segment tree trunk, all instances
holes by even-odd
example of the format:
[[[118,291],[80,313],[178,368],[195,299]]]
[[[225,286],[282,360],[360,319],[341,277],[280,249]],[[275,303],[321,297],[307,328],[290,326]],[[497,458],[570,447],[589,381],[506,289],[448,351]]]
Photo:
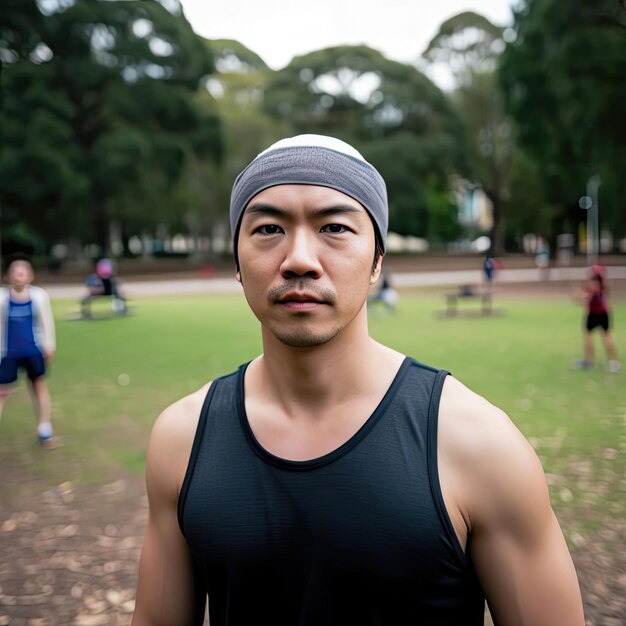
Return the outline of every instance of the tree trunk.
[[[94,217],[94,227],[95,243],[100,247],[101,255],[104,256],[108,253],[110,240],[109,223],[106,213],[105,207],[100,203],[98,203],[96,213]]]
[[[495,256],[501,256],[506,252],[505,239],[505,228],[506,226],[505,217],[502,211],[501,202],[500,198],[496,195],[485,190],[486,193],[492,204],[492,210],[493,224],[490,235],[491,240],[492,254]]]

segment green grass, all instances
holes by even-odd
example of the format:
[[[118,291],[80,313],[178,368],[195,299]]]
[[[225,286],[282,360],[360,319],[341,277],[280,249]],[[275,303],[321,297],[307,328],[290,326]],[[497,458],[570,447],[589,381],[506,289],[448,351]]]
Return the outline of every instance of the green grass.
[[[68,321],[68,313],[77,309],[74,302],[55,302],[59,350],[49,377],[56,431],[63,436],[64,448],[44,455],[35,444],[33,411],[23,381],[8,400],[0,426],[0,468],[7,460],[17,467],[25,457],[34,473],[52,484],[66,480],[97,484],[126,471],[142,473],[148,435],[154,419],[166,405],[260,353],[260,329],[241,296],[197,296],[137,300],[131,317],[90,321]],[[442,296],[426,292],[404,293],[394,316],[372,312],[369,325],[374,338],[433,366],[449,369],[457,378],[507,412],[536,448],[550,479],[554,504],[584,519],[584,529],[598,525],[599,516],[623,516],[624,506],[617,494],[623,489],[626,405],[626,370],[614,376],[601,368],[590,372],[575,371],[570,365],[580,354],[581,310],[565,299],[501,299],[504,316],[489,318],[438,319],[436,312],[442,308]],[[620,353],[626,356],[626,307],[619,302],[614,313]],[[598,339],[598,356],[605,361]]]
[[[623,519],[626,509],[624,498],[624,475],[626,471],[626,442],[624,427],[626,420],[626,370],[612,375],[605,370],[606,357],[598,335],[596,339],[596,353],[600,366],[592,371],[579,371],[572,367],[573,361],[581,356],[581,309],[567,300],[549,299],[502,299],[497,305],[505,310],[501,317],[483,318],[437,319],[434,312],[442,308],[441,297],[424,297],[417,294],[404,298],[395,317],[370,316],[370,330],[377,339],[430,365],[447,369],[468,386],[504,410],[534,446],[548,476],[553,504],[561,518],[567,517],[567,536],[575,542],[588,532],[606,525],[607,521]],[[614,312],[619,354],[626,355],[626,308],[623,303],[617,303]]]

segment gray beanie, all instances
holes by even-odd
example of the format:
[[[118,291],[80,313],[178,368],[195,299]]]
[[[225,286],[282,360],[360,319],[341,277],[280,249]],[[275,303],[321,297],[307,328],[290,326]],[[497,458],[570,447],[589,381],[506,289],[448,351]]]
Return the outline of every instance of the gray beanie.
[[[263,190],[277,185],[290,184],[316,185],[331,188],[350,196],[365,208],[373,222],[377,240],[384,253],[388,224],[388,208],[386,188],[383,178],[375,168],[365,160],[359,152],[347,143],[332,137],[310,134],[305,134],[281,140],[262,152],[239,174],[234,183],[231,195],[230,212],[230,223],[235,255],[237,259],[237,242],[241,220],[246,207],[252,198]]]

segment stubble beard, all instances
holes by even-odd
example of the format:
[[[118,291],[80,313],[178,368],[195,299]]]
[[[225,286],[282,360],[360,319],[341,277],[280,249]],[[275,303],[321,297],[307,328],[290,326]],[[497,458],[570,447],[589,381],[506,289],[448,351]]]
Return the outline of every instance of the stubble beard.
[[[341,324],[316,332],[307,319],[308,314],[299,314],[303,316],[298,320],[292,320],[293,326],[280,324],[273,325],[269,329],[276,339],[285,345],[296,348],[310,348],[325,344],[330,341],[340,333],[342,329]],[[323,306],[335,307],[337,298],[335,293],[331,290],[320,288],[313,281],[299,279],[276,286],[270,290],[267,297],[268,301],[274,305],[284,295],[295,288],[315,294],[324,302]]]
[[[275,338],[285,345],[290,347],[299,348],[310,348],[322,345],[330,341],[334,338],[341,332],[342,328],[339,326],[329,329],[325,332],[314,332],[313,329],[304,326],[300,326],[292,329],[279,328],[275,329],[270,329]]]

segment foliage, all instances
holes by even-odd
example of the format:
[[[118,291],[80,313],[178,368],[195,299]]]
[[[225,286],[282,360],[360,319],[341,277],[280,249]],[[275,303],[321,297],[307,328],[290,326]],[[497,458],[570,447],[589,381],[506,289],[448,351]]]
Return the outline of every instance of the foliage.
[[[428,208],[428,240],[435,243],[444,243],[457,240],[462,234],[462,229],[458,219],[458,209],[450,189],[442,185],[440,181],[433,180],[429,180],[426,190],[426,200]]]
[[[188,206],[194,222],[203,233],[228,235],[226,228],[231,188],[236,175],[260,152],[279,138],[293,133],[289,124],[282,120],[275,120],[263,110],[263,101],[268,76],[271,72],[259,56],[238,42],[230,40],[205,40],[216,60],[217,71],[209,80],[207,86],[208,91],[199,93],[197,97],[198,106],[212,112],[219,118],[223,144],[223,157],[217,164],[206,159],[194,161],[185,181],[188,194]],[[215,254],[211,249],[209,256]]]
[[[456,91],[446,95],[413,65],[392,61],[367,46],[336,46],[296,57],[283,70],[272,72],[259,55],[233,39],[203,40],[194,34],[177,0],[118,1],[96,0],[7,0],[0,5],[0,146],[0,205],[5,248],[10,235],[15,246],[27,246],[43,256],[55,242],[107,244],[112,225],[119,229],[125,242],[131,235],[158,230],[186,232],[200,239],[226,234],[228,199],[233,178],[259,151],[281,136],[310,132],[334,135],[355,145],[382,173],[388,184],[391,230],[444,242],[459,235],[455,209],[449,198],[450,179],[459,175],[483,188],[494,206],[494,252],[502,253],[506,234],[509,242],[529,231],[555,236],[585,218],[577,202],[591,174],[600,175],[601,225],[619,234],[626,232],[619,178],[625,166],[626,126],[618,103],[626,100],[622,68],[626,60],[624,4],[613,1],[560,3],[555,0],[523,0],[514,16],[517,36],[471,11],[446,19],[423,53],[428,63],[446,63],[455,74]]]
[[[208,154],[219,159],[221,143],[217,118],[203,115],[191,96],[213,66],[209,52],[189,26],[178,4],[168,3],[169,10],[155,0],[140,2],[108,2],[101,0],[42,2],[40,7],[32,0],[14,0],[10,19],[3,23],[0,53],[5,63],[2,79],[3,107],[0,130],[3,153],[0,162],[0,182],[5,219],[10,222],[22,220],[41,231],[48,245],[61,238],[73,236],[107,246],[109,224],[113,218],[131,224],[136,217],[146,226],[171,214],[170,195],[190,154]],[[155,183],[159,186],[156,205],[135,201],[149,196]]]
[[[431,63],[445,63],[454,75],[458,84],[472,79],[469,73],[476,72],[482,73],[493,71],[495,67],[495,60],[504,47],[503,36],[504,29],[494,24],[483,16],[471,11],[467,11],[455,15],[442,23],[424,51],[421,55]]]
[[[514,130],[510,117],[506,115],[494,72],[481,73],[469,71],[466,78],[453,95],[460,115],[465,122],[467,159],[468,166],[467,175],[473,181],[478,182],[491,202],[493,213],[492,240],[495,254],[501,254],[504,250],[504,237],[506,221],[505,203],[510,196],[510,170],[515,151]]]
[[[71,215],[71,207],[82,207],[90,186],[89,176],[84,167],[84,153],[74,140],[73,120],[76,114],[76,107],[67,93],[56,90],[54,71],[49,65],[37,65],[23,62],[4,68],[2,79],[3,110],[0,116],[0,191],[2,202],[2,216],[5,228],[22,224],[29,229],[54,238],[62,236]],[[79,210],[72,221],[76,232],[80,232],[84,225],[85,214]]]
[[[527,156],[525,152],[518,147],[514,152],[509,175],[508,197],[503,204],[503,210],[506,216],[506,230],[509,243],[509,249],[522,249],[521,240],[524,234],[529,233],[539,234],[548,237],[553,231],[553,223],[558,213],[558,209],[549,203],[546,198],[544,186],[544,178],[537,162]]]
[[[215,39],[211,40],[205,40],[210,49],[215,60],[216,70],[220,73],[226,74],[235,73],[247,73],[270,69],[260,56],[236,40],[228,39]]]
[[[433,83],[413,66],[386,59],[380,52],[365,46],[341,46],[321,50],[294,58],[288,66],[271,77],[267,87],[265,107],[272,116],[288,118],[300,132],[316,132],[334,134],[362,142],[387,137],[401,131],[409,131],[419,134],[425,134],[450,131],[455,121],[444,95]]]
[[[559,2],[555,0],[525,0],[515,12],[515,29],[518,37],[506,49],[501,59],[500,79],[505,91],[508,108],[518,124],[520,142],[540,166],[549,201],[559,207],[558,229],[569,228],[586,218],[578,208],[578,198],[585,193],[586,182],[593,175],[599,175],[602,181],[600,192],[600,224],[621,235],[626,232],[621,176],[626,167],[626,125],[621,104],[626,100],[626,86],[623,69],[626,65],[626,10],[622,2],[612,0]]]
[[[443,136],[422,138],[405,131],[383,140],[372,141],[366,144],[363,150],[364,157],[376,166],[385,180],[388,189],[390,230],[402,235],[433,236],[437,240],[449,241],[450,230],[444,227],[442,231],[436,229],[436,224],[441,224],[441,219],[431,223],[430,218],[440,207],[434,207],[429,203],[436,200],[429,193],[429,189],[445,188],[447,184],[446,167],[451,147],[448,142],[453,141],[452,137]],[[456,219],[457,209],[449,206],[450,219]]]
[[[450,18],[442,24],[422,55],[430,64],[445,62],[454,74],[456,88],[452,96],[465,128],[462,137],[466,154],[466,168],[462,172],[471,182],[479,184],[491,202],[493,210],[493,226],[491,237],[495,254],[502,254],[505,246],[505,224],[504,203],[508,196],[509,171],[514,151],[514,139],[511,121],[505,113],[501,95],[494,76],[494,71],[498,57],[504,46],[504,29],[491,23],[488,19],[473,12],[464,12]]]
[[[459,121],[446,97],[433,83],[414,67],[387,59],[379,52],[365,46],[342,46],[321,50],[295,58],[288,66],[270,77],[264,101],[265,108],[273,118],[287,120],[296,132],[329,134],[343,139],[356,146],[381,172],[387,183],[390,208],[390,229],[398,233],[426,236],[430,231],[427,187],[429,179],[436,179],[439,186],[446,186],[448,174],[455,169],[462,158],[456,138],[461,131]],[[445,231],[437,234],[441,239],[446,237]]]

